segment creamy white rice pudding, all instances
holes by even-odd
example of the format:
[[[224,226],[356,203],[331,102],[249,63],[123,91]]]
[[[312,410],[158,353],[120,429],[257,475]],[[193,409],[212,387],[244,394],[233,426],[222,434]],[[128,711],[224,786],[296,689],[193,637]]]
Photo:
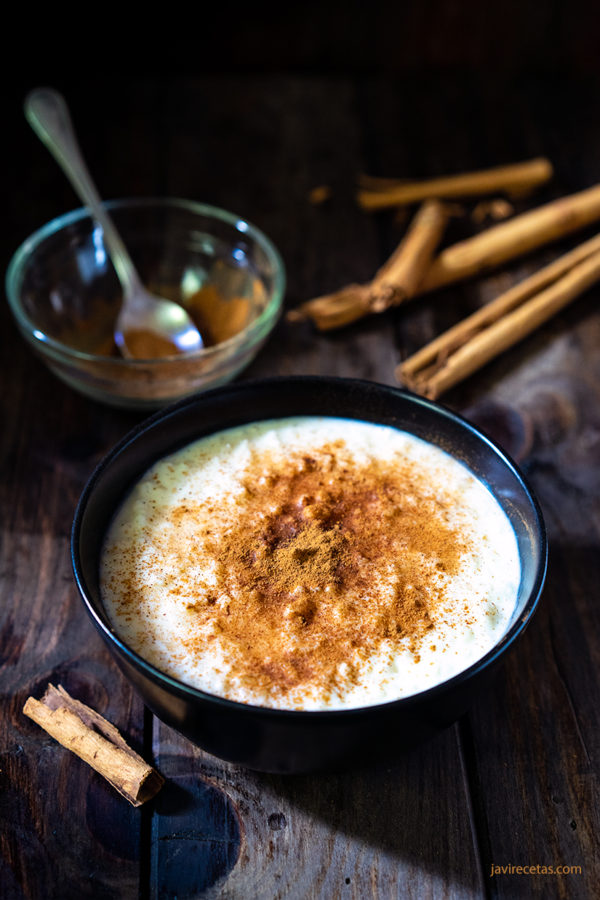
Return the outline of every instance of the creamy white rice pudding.
[[[141,478],[118,511],[106,538],[101,561],[101,591],[106,610],[118,635],[141,656],[169,675],[213,694],[251,704],[290,709],[338,709],[377,704],[422,691],[461,672],[491,649],[505,632],[515,608],[521,571],[515,534],[503,510],[487,488],[456,459],[435,446],[397,429],[354,420],[323,417],[299,417],[246,424],[199,440],[158,462]]]

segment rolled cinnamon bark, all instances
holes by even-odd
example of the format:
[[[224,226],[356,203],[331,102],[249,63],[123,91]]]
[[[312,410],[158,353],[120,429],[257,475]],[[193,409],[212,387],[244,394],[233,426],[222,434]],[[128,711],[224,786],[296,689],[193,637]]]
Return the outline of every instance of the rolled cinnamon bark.
[[[600,184],[578,193],[566,196],[491,227],[475,236],[446,248],[434,260],[421,283],[418,293],[424,293],[471,276],[523,255],[534,249],[563,237],[600,219]]]
[[[435,363],[446,359],[449,355],[483,329],[497,321],[504,315],[517,307],[527,299],[556,281],[582,261],[600,250],[600,234],[579,245],[508,290],[447,330],[422,348],[402,363],[400,367],[404,376],[409,376]]]
[[[448,208],[438,200],[429,200],[424,203],[415,216],[405,236],[395,251],[375,275],[371,282],[364,284],[350,284],[331,294],[318,297],[304,303],[287,314],[288,321],[312,320],[318,330],[329,330],[349,324],[370,313],[381,312],[414,296],[441,238],[449,217]]]
[[[377,272],[370,285],[371,295],[369,306],[371,311],[378,312],[414,296],[431,261],[434,252],[440,241],[448,220],[448,209],[440,201],[432,199],[424,202],[415,216],[404,238],[395,251]]]
[[[374,211],[400,205],[406,205],[432,198],[456,198],[482,195],[497,192],[502,192],[515,196],[525,193],[550,179],[553,173],[553,166],[547,158],[537,158],[525,162],[507,165],[485,170],[412,182],[400,182],[395,185],[391,184],[389,179],[382,179],[379,187],[374,188],[377,180],[371,180],[371,187],[358,192],[357,199],[360,206],[365,210]]]
[[[60,684],[57,688],[50,684],[41,700],[29,696],[22,711],[62,745],[76,754],[104,777],[134,806],[139,806],[156,794],[164,782],[163,777],[131,749],[114,726],[91,708],[71,697]]]
[[[431,399],[436,399],[443,393],[476,371],[489,361],[524,338],[594,284],[600,280],[600,234],[593,239],[504,294],[436,339],[397,367],[395,376],[406,386]]]

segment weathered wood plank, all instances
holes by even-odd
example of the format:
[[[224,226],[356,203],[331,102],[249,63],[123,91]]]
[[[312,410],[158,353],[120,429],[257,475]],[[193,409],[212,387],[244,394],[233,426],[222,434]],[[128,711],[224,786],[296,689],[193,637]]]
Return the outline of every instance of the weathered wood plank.
[[[550,540],[549,574],[539,614],[507,667],[506,678],[499,686],[492,716],[487,708],[479,704],[470,718],[479,788],[476,803],[489,835],[483,869],[490,873],[492,865],[580,866],[581,872],[551,879],[542,875],[527,879],[528,896],[586,897],[592,895],[600,879],[597,846],[599,797],[597,764],[599,752],[597,711],[600,703],[598,680],[600,619],[595,601],[600,574],[599,539],[600,481],[598,477],[600,365],[597,357],[600,323],[596,302],[583,305],[566,334],[558,326],[551,342],[539,348],[533,364],[508,378],[502,393],[511,391],[513,407],[532,422],[533,447],[524,464],[542,505]],[[500,876],[491,880],[492,897],[514,897],[516,877]],[[506,830],[499,810],[518,826]]]
[[[217,898],[304,898],[349,897],[475,898],[481,896],[482,880],[461,774],[461,761],[456,729],[449,729],[427,745],[404,756],[393,766],[335,775],[277,776],[251,772],[225,763],[198,750],[162,723],[155,735],[155,752],[160,770],[168,779],[155,815],[152,850],[155,860],[154,897],[191,897],[199,895]],[[222,869],[209,872],[195,871],[194,854],[203,854],[206,841],[219,846]],[[159,841],[165,830],[190,849],[190,869],[173,867],[169,843]],[[232,812],[239,818],[239,840],[232,825]]]

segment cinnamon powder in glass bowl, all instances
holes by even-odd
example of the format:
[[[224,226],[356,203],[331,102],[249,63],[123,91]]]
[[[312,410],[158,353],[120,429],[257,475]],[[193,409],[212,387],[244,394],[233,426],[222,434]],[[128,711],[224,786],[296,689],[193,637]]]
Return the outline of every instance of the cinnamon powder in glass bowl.
[[[165,350],[140,332],[137,353],[149,358],[123,359],[114,344],[113,330],[121,302],[121,288],[103,243],[102,230],[83,208],[49,222],[25,241],[15,253],[9,267],[6,282],[9,303],[22,334],[58,377],[91,398],[116,406],[144,409],[158,408],[185,395],[223,384],[236,376],[255,357],[280,315],[285,283],[284,266],[276,247],[257,227],[229,212],[190,201],[169,198],[120,200],[106,204],[147,287],[156,294],[183,304],[201,331],[205,347],[196,353],[163,356]]]

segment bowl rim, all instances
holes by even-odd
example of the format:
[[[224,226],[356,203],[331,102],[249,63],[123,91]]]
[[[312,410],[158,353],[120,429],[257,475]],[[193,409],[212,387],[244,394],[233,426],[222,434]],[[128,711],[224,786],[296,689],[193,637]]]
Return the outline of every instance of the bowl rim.
[[[110,211],[126,207],[141,208],[154,206],[181,209],[211,218],[232,226],[242,235],[251,235],[263,249],[273,265],[274,283],[270,298],[262,312],[241,331],[226,340],[195,352],[150,359],[137,358],[133,359],[94,354],[75,349],[43,332],[26,314],[20,301],[20,290],[28,260],[41,243],[62,229],[85,219],[93,220],[91,213],[84,207],[73,209],[51,220],[27,237],[15,251],[8,265],[5,280],[7,298],[15,319],[35,345],[69,360],[99,365],[106,364],[129,369],[146,368],[150,365],[163,365],[178,362],[190,363],[221,355],[224,351],[236,349],[237,345],[251,344],[263,335],[263,329],[271,325],[281,311],[286,284],[285,264],[279,251],[272,241],[261,229],[246,218],[216,206],[182,198],[153,196],[155,197],[129,197],[104,201],[103,206]]]
[[[157,683],[182,696],[243,714],[251,713],[266,718],[337,720],[374,715],[383,710],[401,710],[437,697],[460,685],[490,666],[513,644],[526,628],[537,608],[545,581],[548,561],[548,542],[542,511],[533,491],[517,465],[499,445],[464,417],[439,403],[424,398],[404,388],[361,379],[313,375],[296,375],[255,379],[220,387],[184,398],[160,410],[136,425],[98,463],[84,487],[77,505],[71,531],[71,561],[77,587],[89,614],[109,645],[114,645],[127,662]],[[166,422],[181,410],[215,396],[234,391],[254,391],[283,383],[291,385],[300,383],[317,387],[330,384],[363,390],[367,387],[394,395],[455,423],[486,444],[510,471],[522,488],[532,506],[536,523],[536,539],[540,552],[532,588],[522,610],[496,644],[482,657],[454,676],[417,693],[376,704],[338,709],[304,710],[276,708],[245,703],[209,693],[166,674],[132,650],[104,621],[97,611],[95,602],[88,594],[80,561],[80,531],[83,517],[89,498],[102,475],[124,449],[162,421]]]

